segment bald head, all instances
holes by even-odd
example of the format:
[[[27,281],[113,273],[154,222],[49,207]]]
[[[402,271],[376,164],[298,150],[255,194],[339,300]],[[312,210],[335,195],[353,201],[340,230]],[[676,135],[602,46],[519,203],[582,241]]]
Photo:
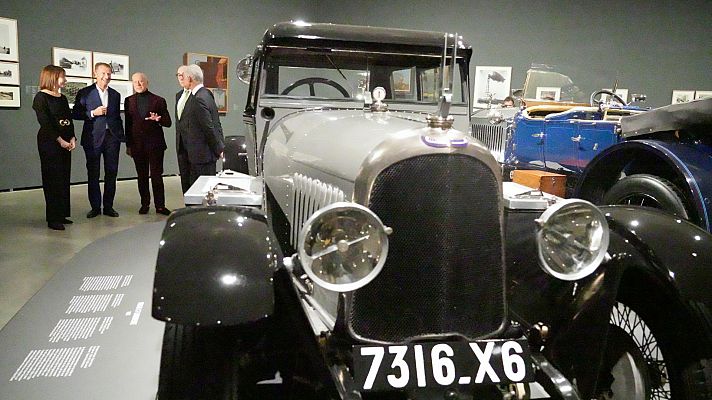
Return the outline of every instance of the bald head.
[[[143,72],[137,72],[132,75],[132,80],[133,88],[136,93],[141,93],[148,90],[148,78]]]

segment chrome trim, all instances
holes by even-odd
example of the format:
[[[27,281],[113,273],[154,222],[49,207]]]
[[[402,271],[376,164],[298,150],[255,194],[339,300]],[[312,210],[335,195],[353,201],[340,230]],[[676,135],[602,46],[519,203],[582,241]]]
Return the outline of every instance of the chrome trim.
[[[350,400],[362,400],[362,395],[357,389],[351,374],[346,366],[342,364],[333,364],[329,366],[329,370],[336,385],[336,388],[339,393],[341,399]]]
[[[486,145],[498,162],[503,163],[507,140],[507,130],[506,123],[495,125],[484,123],[472,123],[472,136]]]
[[[532,358],[537,368],[543,372],[551,380],[552,386],[558,390],[558,393],[562,399],[580,400],[581,398],[574,388],[573,384],[559,371],[552,365],[549,362],[543,355],[534,353],[532,354]]]
[[[329,50],[333,53],[341,52],[346,53],[357,53],[374,54],[389,55],[410,56],[414,56],[434,58],[441,58],[443,54],[439,53],[426,54],[420,53],[392,52],[361,50],[339,49],[333,49],[333,48]],[[285,49],[291,49],[302,50],[307,47],[301,46],[292,46],[274,45],[270,45],[266,48],[272,49],[276,48]],[[459,57],[459,60],[467,61],[465,57]],[[448,54],[448,58],[452,58],[452,56]],[[461,47],[462,50],[467,49]]]
[[[309,320],[315,335],[319,335],[324,332],[333,331],[335,324],[335,319],[326,311],[320,305],[309,293],[307,286],[297,277],[293,274],[291,274],[292,281],[298,293],[302,307]],[[316,320],[312,317],[317,317]]]
[[[345,201],[345,195],[343,191],[337,187],[306,176],[295,172],[292,177],[293,184],[292,189],[293,200],[292,211],[288,217],[291,226],[290,237],[290,243],[296,249],[300,230],[309,217],[318,210],[328,205],[336,202]]]

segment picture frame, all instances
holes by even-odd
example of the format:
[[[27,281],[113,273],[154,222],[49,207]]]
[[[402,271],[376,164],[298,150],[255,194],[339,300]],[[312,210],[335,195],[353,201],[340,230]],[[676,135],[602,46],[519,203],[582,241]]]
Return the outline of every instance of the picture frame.
[[[0,61],[19,62],[18,44],[19,45],[18,39],[17,20],[8,18],[0,17]]]
[[[93,82],[91,78],[66,77],[67,81],[64,88],[61,89],[61,93],[65,95],[69,103],[69,107],[72,108],[74,107],[74,101],[76,97],[77,92],[81,89],[92,84]]]
[[[712,91],[696,91],[695,94],[695,100],[697,100],[712,97]]]
[[[129,56],[125,55],[97,52],[93,52],[93,61],[94,65],[99,62],[103,62],[110,65],[112,69],[112,80],[130,80],[130,73]]]
[[[119,92],[121,96],[120,105],[120,110],[124,112],[124,105],[126,97],[130,96],[130,95],[134,94],[132,81],[115,81],[112,79],[108,86]]]
[[[679,104],[689,102],[695,99],[695,90],[672,90],[672,97],[671,104]]]
[[[0,85],[20,85],[19,72],[19,64],[10,62],[0,62]]]
[[[0,107],[7,108],[7,107],[18,108],[20,107],[20,88],[17,86],[0,86]]]
[[[224,114],[228,113],[229,74],[229,57],[225,56],[200,53],[194,53],[186,52],[183,60],[185,65],[194,64],[200,66],[203,71],[204,77],[203,85],[213,93],[218,109],[218,113]]]
[[[545,101],[559,101],[560,99],[561,87],[537,87],[536,92],[535,99]]]
[[[490,104],[501,104],[504,99],[511,95],[511,78],[512,66],[476,66],[474,80],[474,103],[479,106]]]
[[[614,93],[618,95],[624,102],[628,103],[628,96],[629,90],[627,89],[618,88]],[[609,99],[607,94],[601,94],[601,98],[599,99],[603,102],[605,102]],[[601,89],[603,90],[607,90],[613,92],[613,90],[611,89]]]
[[[64,48],[56,47],[52,47],[52,64],[61,67],[65,70],[65,75],[68,76],[91,78],[93,74],[92,52],[90,51]]]

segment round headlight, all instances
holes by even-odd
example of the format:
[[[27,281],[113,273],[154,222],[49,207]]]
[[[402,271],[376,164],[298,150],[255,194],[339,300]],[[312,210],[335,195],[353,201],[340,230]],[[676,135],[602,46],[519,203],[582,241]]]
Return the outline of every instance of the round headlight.
[[[317,284],[330,290],[341,292],[352,291],[364,286],[377,276],[385,264],[388,248],[388,240],[385,227],[377,216],[369,209],[356,203],[338,202],[325,207],[314,213],[305,223],[300,233],[298,245],[299,259],[307,275]]]
[[[587,201],[576,199],[570,199],[558,202],[547,209],[537,221],[538,225],[537,240],[539,260],[542,268],[549,274],[560,279],[570,281],[581,279],[593,273],[604,259],[608,248],[609,240],[609,231],[607,222],[602,212],[595,206]]]

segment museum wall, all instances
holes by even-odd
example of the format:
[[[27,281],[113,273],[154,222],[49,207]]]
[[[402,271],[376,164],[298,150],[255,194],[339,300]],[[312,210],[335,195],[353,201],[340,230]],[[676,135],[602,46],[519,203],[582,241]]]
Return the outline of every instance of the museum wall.
[[[27,86],[36,86],[40,68],[51,62],[52,46],[130,55],[130,72],[143,71],[149,75],[151,90],[167,99],[173,117],[174,95],[178,88],[174,75],[185,51],[230,56],[229,112],[222,118],[225,135],[242,133],[241,109],[244,105],[246,88],[235,79],[234,67],[239,59],[252,51],[266,28],[275,22],[290,19],[457,32],[463,35],[474,47],[473,68],[477,65],[512,67],[512,88],[522,87],[527,68],[533,63],[555,64],[576,74],[576,83],[583,87],[611,88],[615,79],[632,93],[648,94],[647,106],[657,107],[670,104],[673,89],[712,90],[712,31],[709,27],[712,3],[708,1],[489,2],[477,0],[436,3],[420,0],[378,2],[362,0],[302,2],[294,0],[236,1],[231,2],[202,0],[161,2],[117,1],[106,9],[91,1],[60,2],[55,9],[50,2],[11,0],[1,7],[0,16],[18,20],[20,48],[21,108],[0,110],[0,164],[0,190],[41,186],[41,180],[35,138],[37,126]],[[168,128],[165,135],[169,146],[165,159],[165,174],[177,174],[174,128]],[[73,153],[72,182],[86,182],[83,150]],[[119,178],[135,177],[133,164],[122,150]],[[75,129],[78,135],[82,131],[80,122]]]

